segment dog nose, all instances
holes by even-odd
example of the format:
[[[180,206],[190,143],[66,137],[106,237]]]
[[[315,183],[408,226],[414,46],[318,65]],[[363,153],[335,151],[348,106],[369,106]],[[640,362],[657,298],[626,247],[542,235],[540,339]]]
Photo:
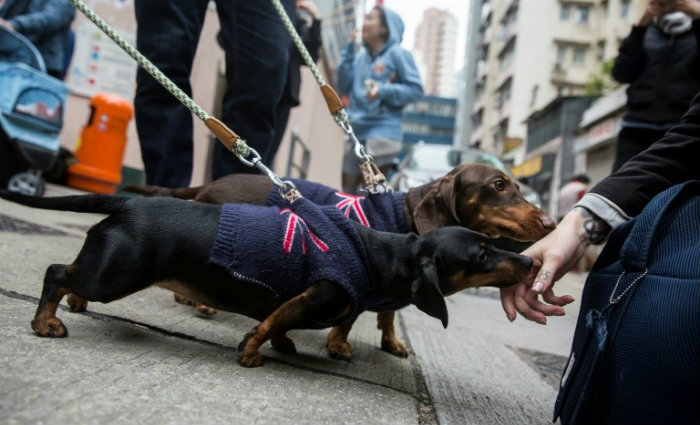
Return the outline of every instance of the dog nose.
[[[541,222],[544,228],[551,231],[552,230],[556,228],[556,222],[546,214],[544,212],[540,217]]]
[[[521,263],[529,270],[531,269],[533,265],[533,261],[531,257],[521,255],[520,258]]]

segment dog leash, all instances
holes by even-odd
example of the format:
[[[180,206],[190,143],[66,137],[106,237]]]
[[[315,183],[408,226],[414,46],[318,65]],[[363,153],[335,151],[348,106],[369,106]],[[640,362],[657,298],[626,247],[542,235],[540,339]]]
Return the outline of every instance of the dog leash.
[[[376,165],[372,156],[368,154],[365,148],[357,138],[350,123],[349,117],[337,93],[324,79],[303,42],[280,0],[271,0],[273,6],[278,14],[305,62],[309,68],[320,88],[325,101],[334,120],[354,144],[354,151],[359,163],[360,169],[362,173],[366,190],[372,194],[391,192],[392,188],[386,184],[386,178]]]
[[[81,0],[70,0],[72,4],[133,59],[160,84],[204,123],[207,128],[213,133],[220,142],[242,162],[246,165],[257,169],[266,174],[277,187],[281,195],[291,203],[302,196],[291,181],[282,181],[272,170],[262,163],[260,154],[254,149],[249,147],[246,142],[222,122],[216,118],[211,116],[166,76],[149,60],[145,57],[118,34],[91,9]],[[246,159],[250,156],[250,160]]]

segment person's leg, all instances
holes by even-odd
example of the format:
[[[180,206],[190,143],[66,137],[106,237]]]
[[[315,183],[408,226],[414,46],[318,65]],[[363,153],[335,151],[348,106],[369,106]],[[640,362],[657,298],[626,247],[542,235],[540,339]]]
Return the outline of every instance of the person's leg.
[[[226,56],[227,89],[222,104],[222,121],[246,141],[248,145],[262,155],[272,140],[275,128],[275,111],[280,100],[286,79],[291,39],[283,25],[280,18],[269,1],[256,1],[240,0],[229,2],[218,0],[217,4]],[[214,152],[212,170],[214,179],[233,173],[255,173],[257,170],[242,163],[221,145],[217,143]],[[282,0],[287,13],[293,16],[295,5],[294,0]]]
[[[176,99],[144,70],[139,68],[137,74],[137,89],[134,101],[135,119],[145,170],[147,184],[171,187],[185,187],[190,184],[193,156],[193,117],[190,111]],[[135,12],[137,23],[137,48],[182,90],[190,96],[191,90],[189,79],[193,61],[207,7],[208,0],[135,0]]]
[[[359,160],[356,155],[354,149],[354,143],[347,139],[345,139],[344,152],[342,167],[341,183],[343,192],[351,194],[359,194],[359,187],[362,181],[361,171],[359,167]]]
[[[274,164],[275,157],[283,138],[287,125],[290,113],[292,107],[290,102],[289,102],[284,95],[280,101],[276,109],[276,121],[273,139],[271,143],[266,148],[264,153],[261,153],[263,163],[264,163],[270,167]]]
[[[663,137],[666,132],[657,130],[637,128],[623,127],[618,136],[615,161],[613,167],[612,172],[619,170],[626,162],[639,153],[643,151],[656,141]]]

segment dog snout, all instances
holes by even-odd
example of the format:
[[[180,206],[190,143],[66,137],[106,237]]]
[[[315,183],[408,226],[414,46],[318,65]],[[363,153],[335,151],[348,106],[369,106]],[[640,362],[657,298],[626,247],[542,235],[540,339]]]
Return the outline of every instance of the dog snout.
[[[539,218],[542,225],[545,230],[551,231],[555,229],[556,227],[556,222],[550,217],[545,213],[541,213]]]
[[[530,257],[522,255],[518,255],[518,260],[528,271],[532,268],[533,264],[533,260]]]

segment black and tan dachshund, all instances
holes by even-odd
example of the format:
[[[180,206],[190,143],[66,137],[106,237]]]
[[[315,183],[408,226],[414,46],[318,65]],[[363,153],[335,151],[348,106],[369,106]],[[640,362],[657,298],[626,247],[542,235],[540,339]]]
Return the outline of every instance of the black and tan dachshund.
[[[395,193],[399,200],[394,206],[401,209],[408,231],[422,235],[436,228],[446,226],[463,226],[491,237],[500,236],[510,239],[499,238],[494,241],[497,246],[515,252],[522,252],[529,242],[538,240],[555,228],[556,224],[546,213],[528,202],[521,196],[518,184],[502,171],[486,165],[473,163],[459,165],[447,174],[425,185],[410,189],[405,194]],[[231,202],[263,205],[269,202],[271,191],[276,190],[267,175],[232,174],[202,186],[187,188],[169,188],[146,185],[128,186],[125,190],[149,196],[165,196],[216,204]],[[393,311],[378,312],[377,325],[382,332],[381,343],[382,349],[400,357],[408,357],[408,351],[404,343],[396,336]],[[352,348],[347,339],[353,322],[346,322],[341,326],[332,329],[328,336],[328,351],[332,358],[348,360],[352,358]],[[208,315],[215,314],[215,309],[175,293],[175,299],[179,302],[193,305],[197,310]],[[307,187],[314,184],[306,181]]]
[[[232,277],[227,270],[210,262],[210,255],[217,233],[222,206],[164,198],[135,199],[108,195],[91,195],[39,198],[0,190],[0,197],[30,207],[67,211],[110,214],[89,230],[84,245],[74,262],[68,265],[55,264],[48,267],[38,308],[32,323],[33,330],[42,337],[66,337],[68,331],[56,314],[59,303],[66,294],[73,311],[83,311],[87,301],[111,302],[153,285],[173,290],[219,309],[239,313],[261,321],[251,334],[246,336],[240,363],[248,367],[260,366],[263,360],[257,348],[269,339],[276,350],[294,352],[294,344],[286,335],[287,330],[299,328],[321,328],[339,325],[349,318],[349,294],[334,282],[327,280],[315,281],[299,293],[281,299],[261,285]],[[423,311],[447,324],[447,309],[443,297],[470,287],[511,285],[520,281],[531,270],[532,260],[527,257],[496,249],[484,235],[459,227],[444,227],[422,235],[378,232],[348,220],[346,226],[355,230],[370,259],[367,272],[378,287],[373,289],[390,299],[407,299]]]

